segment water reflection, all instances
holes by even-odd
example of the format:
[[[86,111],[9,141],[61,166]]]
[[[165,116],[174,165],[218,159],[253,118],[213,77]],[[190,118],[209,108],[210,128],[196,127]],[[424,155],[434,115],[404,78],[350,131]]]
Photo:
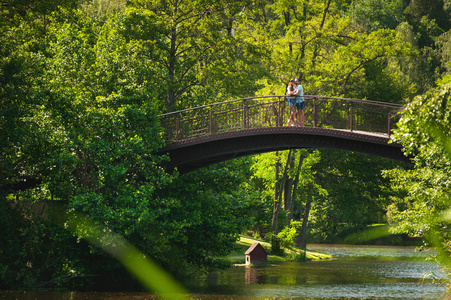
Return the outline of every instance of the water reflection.
[[[258,275],[258,268],[256,267],[249,266],[245,266],[245,283],[246,285],[253,284],[258,284],[259,280]]]
[[[204,295],[201,299],[208,299],[212,295],[241,295],[247,297],[313,299],[334,299],[338,298],[355,299],[438,299],[445,292],[445,287],[436,284],[427,276],[431,271],[440,274],[440,270],[434,263],[424,261],[432,252],[419,252],[413,247],[361,246],[350,246],[310,245],[309,249],[322,252],[331,253],[336,259],[325,261],[314,261],[303,263],[285,263],[263,267],[255,266],[244,266],[221,272],[217,272],[206,282],[201,282],[193,289],[198,293]]]
[[[156,297],[148,293],[133,293],[111,292],[52,292],[28,292],[6,291],[0,291],[0,299],[5,300],[145,300],[156,299]]]
[[[440,275],[439,267],[431,262],[424,261],[431,254],[432,250],[419,252],[413,247],[361,246],[335,245],[308,245],[309,250],[333,254],[336,259],[324,261],[312,261],[304,263],[284,263],[265,266],[242,266],[219,272],[212,272],[206,278],[189,284],[194,299],[352,299],[439,299],[445,291],[445,287],[433,283],[432,279],[424,276],[432,271]],[[157,299],[149,293],[91,293],[69,292],[0,292],[0,299],[78,300],[85,299],[97,300],[148,299]]]

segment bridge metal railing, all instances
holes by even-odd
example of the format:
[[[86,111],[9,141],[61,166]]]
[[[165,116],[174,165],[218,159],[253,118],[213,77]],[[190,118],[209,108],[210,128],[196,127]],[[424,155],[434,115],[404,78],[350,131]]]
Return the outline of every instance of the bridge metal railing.
[[[180,142],[198,137],[253,128],[286,126],[290,111],[283,94],[278,96],[268,96],[252,97],[217,103],[159,115],[161,125],[164,129],[164,138],[168,144],[175,142]],[[377,133],[383,134],[389,137],[392,129],[399,117],[399,112],[403,110],[403,105],[365,100],[304,95],[305,103],[305,126]]]

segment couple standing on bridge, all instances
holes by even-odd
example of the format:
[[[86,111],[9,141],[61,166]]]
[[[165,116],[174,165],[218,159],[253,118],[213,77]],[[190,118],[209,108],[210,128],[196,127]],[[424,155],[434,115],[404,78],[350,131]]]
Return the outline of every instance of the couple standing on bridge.
[[[290,109],[290,116],[288,120],[288,126],[296,126],[296,116],[298,120],[297,126],[304,126],[305,117],[304,112],[304,105],[303,88],[298,78],[290,80],[287,86],[286,95],[287,95],[286,99],[288,105]],[[297,114],[296,112],[297,109]]]

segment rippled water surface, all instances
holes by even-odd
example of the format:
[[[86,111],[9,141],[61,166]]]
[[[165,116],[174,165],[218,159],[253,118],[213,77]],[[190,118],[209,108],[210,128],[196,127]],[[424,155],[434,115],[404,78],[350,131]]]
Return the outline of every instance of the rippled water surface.
[[[274,264],[267,266],[238,266],[226,271],[212,273],[206,278],[189,284],[193,299],[346,299],[439,299],[444,298],[445,287],[433,282],[432,277],[428,276],[431,272],[440,277],[440,270],[436,264],[424,260],[431,255],[432,250],[419,252],[413,247],[363,246],[333,245],[309,245],[309,250],[333,254],[334,260],[312,261],[304,263],[288,263]],[[149,293],[88,293],[72,292],[34,293],[0,292],[0,299],[36,299],[40,300],[55,299],[69,300],[89,299],[93,300],[108,299],[114,300],[125,299],[154,299]]]
[[[355,299],[438,299],[442,297],[445,290],[443,286],[434,283],[430,273],[440,276],[440,269],[433,263],[424,260],[431,255],[432,250],[419,252],[413,247],[361,246],[335,245],[309,245],[309,250],[333,254],[335,259],[324,261],[314,261],[303,263],[286,263],[263,267],[237,267],[231,270],[211,274],[206,281],[196,288],[198,292],[204,294],[243,295],[255,297],[295,298],[302,299],[316,298],[323,299],[334,299],[338,298]]]

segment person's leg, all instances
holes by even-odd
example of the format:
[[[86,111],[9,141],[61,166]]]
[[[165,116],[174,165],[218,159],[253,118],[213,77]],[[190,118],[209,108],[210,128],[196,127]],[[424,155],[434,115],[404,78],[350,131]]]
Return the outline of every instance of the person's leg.
[[[298,110],[298,116],[299,126],[304,126],[305,119],[304,110],[300,110],[299,112]]]
[[[304,110],[304,102],[299,102],[301,103],[297,103],[297,111],[298,125],[300,126],[304,126],[305,119]]]
[[[296,109],[295,104],[296,106],[295,100],[291,97],[288,98],[289,114],[289,118],[287,124],[289,126],[293,126],[295,123],[295,118],[293,114],[296,114]]]
[[[287,123],[288,126],[291,126],[291,122],[292,116],[291,118],[292,112],[292,106],[290,102],[290,100],[288,100],[288,101],[289,117]]]
[[[294,125],[296,121],[296,109],[295,105],[291,105],[290,108],[290,122],[289,126],[294,126]]]

